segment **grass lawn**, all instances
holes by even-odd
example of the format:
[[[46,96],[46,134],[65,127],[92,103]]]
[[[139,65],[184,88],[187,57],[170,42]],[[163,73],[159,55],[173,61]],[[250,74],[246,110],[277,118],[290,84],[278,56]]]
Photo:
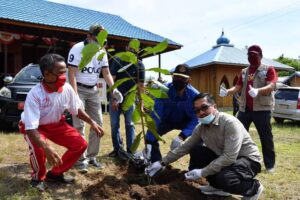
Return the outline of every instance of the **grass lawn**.
[[[82,189],[81,187],[86,177],[76,173],[75,170],[70,170],[70,173],[74,174],[82,181],[74,186],[66,186],[67,189],[58,188],[42,194],[29,187],[30,174],[30,170],[28,162],[28,148],[21,134],[13,133],[6,133],[0,132],[0,199],[82,199],[81,193]],[[292,122],[285,122],[283,125],[273,124],[273,130],[276,152],[276,172],[273,174],[266,173],[264,167],[262,172],[257,177],[263,184],[265,189],[261,199],[274,199],[278,200],[289,199],[300,199],[300,125]],[[104,116],[104,127],[106,134],[101,141],[100,154],[98,159],[108,166],[116,162],[112,159],[106,156],[112,149],[112,144],[110,134],[109,117],[106,113]],[[164,136],[167,144],[161,144],[162,153],[165,154],[169,149],[171,138],[175,136],[178,132],[174,131]],[[187,169],[189,156],[186,156],[171,165],[175,167],[185,170]],[[255,127],[251,125],[250,133],[260,148],[260,142]],[[65,150],[56,146],[61,154]],[[137,124],[136,132],[140,131],[141,127]],[[120,129],[124,130],[123,122]],[[103,173],[110,173],[104,169]],[[91,173],[97,173],[92,171]],[[122,133],[124,138],[124,133]]]

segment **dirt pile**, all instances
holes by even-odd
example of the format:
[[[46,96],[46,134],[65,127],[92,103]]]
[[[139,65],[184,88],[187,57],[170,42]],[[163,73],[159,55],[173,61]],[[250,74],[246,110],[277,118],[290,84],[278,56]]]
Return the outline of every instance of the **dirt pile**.
[[[192,182],[184,181],[183,177],[185,172],[175,169],[169,167],[162,172],[158,176],[151,180],[151,184],[148,184],[149,182],[143,173],[144,172],[138,172],[129,165],[127,168],[123,166],[115,169],[120,176],[111,175],[107,175],[103,177],[103,174],[99,174],[100,177],[98,183],[96,180],[94,185],[87,186],[83,193],[83,197],[89,199],[97,200],[98,199],[111,199],[130,200],[135,199],[140,200],[145,199],[154,200],[181,199],[179,200],[208,199],[212,200],[215,199],[224,199],[219,197],[207,197],[200,192],[199,187],[204,182]]]

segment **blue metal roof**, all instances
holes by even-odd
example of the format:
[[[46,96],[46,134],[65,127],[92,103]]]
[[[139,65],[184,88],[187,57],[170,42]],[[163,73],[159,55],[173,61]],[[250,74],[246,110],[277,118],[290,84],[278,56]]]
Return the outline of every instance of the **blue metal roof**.
[[[156,42],[162,42],[165,38],[161,36],[135,26],[129,23],[119,16],[102,12],[81,8],[57,3],[41,0],[0,0],[1,7],[0,8],[0,19],[6,19],[51,26],[75,29],[87,31],[91,24],[98,23],[103,25],[110,35],[132,38]],[[179,46],[183,46],[173,41],[168,39],[169,44]]]
[[[240,66],[245,66],[245,67],[249,65],[247,54],[247,50],[245,49],[243,50],[236,48],[232,45],[222,44],[224,45],[219,45],[215,46],[210,50],[185,62],[185,63],[193,69],[194,68],[204,67],[205,66],[215,64],[233,65]],[[294,69],[295,68],[289,66],[270,59],[264,58],[262,60],[262,64],[273,66],[276,70],[280,70],[293,71]]]

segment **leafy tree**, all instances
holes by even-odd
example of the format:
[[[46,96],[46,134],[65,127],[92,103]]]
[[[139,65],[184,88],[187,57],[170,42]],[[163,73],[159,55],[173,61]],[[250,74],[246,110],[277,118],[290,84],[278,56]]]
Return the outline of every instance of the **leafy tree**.
[[[299,59],[295,59],[286,57],[285,58],[283,53],[282,55],[275,59],[274,60],[283,64],[289,65],[290,66],[294,68],[296,72],[297,71],[300,71],[300,63]],[[295,72],[279,72],[279,76],[288,76],[292,74],[293,73]]]
[[[131,105],[135,104],[135,108],[133,112],[133,122],[136,124],[141,122],[142,126],[142,131],[138,133],[131,148],[131,152],[135,152],[140,144],[140,143],[143,138],[146,145],[145,136],[145,129],[147,128],[151,131],[158,141],[164,142],[163,138],[158,134],[156,129],[155,122],[151,116],[151,112],[157,115],[154,111],[154,98],[168,98],[166,91],[159,88],[153,88],[148,84],[142,89],[137,86],[141,77],[132,77],[128,73],[128,77],[116,81],[113,86],[107,91],[110,92],[125,82],[131,80],[135,81],[136,84],[129,90],[124,101],[121,108],[125,111],[129,109]],[[134,39],[129,42],[129,46],[132,51],[119,52],[114,55],[109,54],[115,50],[113,49],[108,49],[107,52],[112,58],[117,57],[124,61],[130,63],[117,71],[122,72],[127,70],[132,64],[136,66],[139,71],[139,67],[137,66],[138,60],[150,55],[154,55],[158,53],[162,52],[166,49],[168,45],[167,40],[165,40],[153,47],[146,47],[140,50],[140,40]],[[98,43],[91,43],[85,46],[82,51],[82,59],[79,65],[79,70],[83,69],[91,60],[96,53],[100,50],[105,48],[105,42],[107,38],[108,33],[105,29],[97,35],[97,39]],[[151,71],[168,75],[170,74],[168,70],[164,69],[156,68],[152,68],[150,69],[146,69],[146,71]],[[105,54],[104,52],[98,56],[97,60],[101,60]],[[158,81],[155,83],[159,85]]]

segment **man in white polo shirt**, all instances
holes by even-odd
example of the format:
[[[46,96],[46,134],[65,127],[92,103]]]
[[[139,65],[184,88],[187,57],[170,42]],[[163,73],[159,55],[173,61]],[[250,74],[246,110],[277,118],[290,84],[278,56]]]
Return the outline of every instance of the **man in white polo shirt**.
[[[95,24],[90,27],[89,32],[85,41],[80,42],[74,45],[71,49],[68,56],[68,71],[69,81],[71,85],[82,101],[86,112],[91,116],[91,118],[99,124],[102,125],[102,114],[100,98],[98,89],[97,85],[99,77],[101,71],[105,80],[110,87],[114,84],[114,82],[109,70],[108,65],[109,67],[108,60],[106,53],[101,60],[96,59],[100,54],[105,53],[105,50],[100,50],[92,59],[82,70],[78,70],[78,66],[82,58],[81,52],[85,45],[92,43],[97,43],[96,35],[104,29],[101,25]],[[88,173],[88,168],[88,163],[97,168],[101,168],[101,164],[97,162],[96,157],[99,152],[100,139],[94,131],[90,129],[87,152],[84,153],[76,164],[75,167],[82,173]],[[85,135],[84,128],[84,122],[76,117],[73,117],[73,125],[81,134],[83,136]],[[122,102],[122,94],[117,90],[113,91],[114,98],[118,99],[118,101]]]
[[[65,59],[61,56],[57,54],[47,54],[40,59],[40,67],[44,78],[42,82],[33,87],[28,94],[25,102],[24,111],[21,116],[21,120],[19,124],[20,130],[29,146],[30,156],[30,162],[32,169],[32,175],[31,186],[43,191],[45,190],[44,180],[53,181],[63,183],[69,183],[73,181],[73,177],[64,176],[64,172],[70,169],[87,147],[87,143],[78,132],[78,131],[67,123],[63,114],[66,109],[72,114],[90,124],[92,128],[99,137],[102,137],[104,132],[101,127],[86,114],[80,107],[81,102],[70,85],[66,81],[66,66]],[[61,158],[55,150],[47,141],[47,139],[67,149]],[[47,169],[45,163],[46,159],[53,168],[46,173]]]

